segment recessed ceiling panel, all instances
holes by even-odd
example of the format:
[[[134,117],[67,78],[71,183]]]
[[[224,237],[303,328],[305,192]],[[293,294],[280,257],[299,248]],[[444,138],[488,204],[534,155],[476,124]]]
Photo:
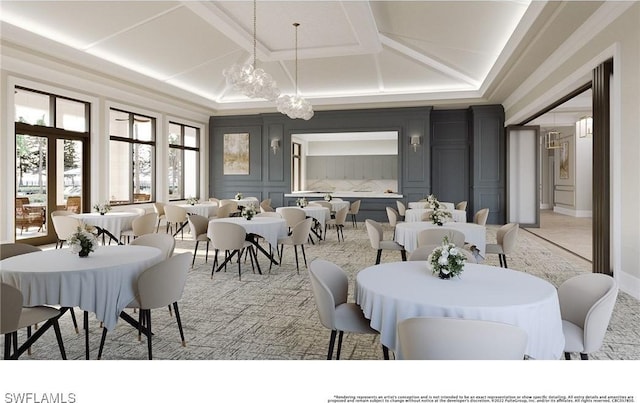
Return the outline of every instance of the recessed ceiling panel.
[[[472,89],[469,84],[453,78],[400,53],[393,50],[385,50],[379,57],[380,69],[384,85],[384,90],[388,92],[393,92],[408,91],[413,92],[436,91],[465,90]]]
[[[99,55],[112,55],[136,65],[149,67],[158,74],[160,79],[168,78],[174,75],[187,71],[207,62],[235,51],[242,51],[235,43],[231,42],[218,31],[201,19],[196,17],[191,10],[185,7],[181,7],[105,41],[91,51]]]
[[[0,2],[2,10],[2,20],[17,26],[65,44],[79,48],[84,48],[113,34],[134,26],[140,22],[161,14],[180,5],[180,2],[168,1],[21,1],[4,1]]]

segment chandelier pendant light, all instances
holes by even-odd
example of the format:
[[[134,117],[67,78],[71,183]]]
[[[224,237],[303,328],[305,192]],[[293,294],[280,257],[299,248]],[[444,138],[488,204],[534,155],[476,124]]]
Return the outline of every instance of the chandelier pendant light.
[[[286,115],[292,119],[301,118],[308,121],[314,114],[311,104],[305,99],[299,95],[298,90],[298,31],[299,23],[294,23],[295,31],[295,95],[281,95],[277,98],[276,103],[278,111]]]
[[[260,68],[256,68],[256,24],[256,0],[253,0],[253,63],[241,65],[236,64],[229,68],[223,71],[227,84],[231,86],[236,90],[250,98],[263,98],[272,101],[276,100],[280,94],[279,90],[276,83],[270,75]]]

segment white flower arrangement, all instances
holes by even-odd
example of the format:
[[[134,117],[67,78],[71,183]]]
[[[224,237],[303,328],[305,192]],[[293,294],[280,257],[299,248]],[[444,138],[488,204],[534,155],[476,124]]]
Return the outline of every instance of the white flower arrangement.
[[[328,193],[324,195],[324,200],[327,201],[331,201],[333,197],[332,196],[330,193]]]
[[[452,214],[449,210],[436,208],[432,210],[430,214],[430,218],[433,224],[441,226],[450,219],[452,218]]]
[[[195,197],[190,197],[186,199],[186,202],[191,205],[194,205],[198,203],[199,201],[199,199]]]
[[[305,208],[308,204],[308,202],[306,198],[304,197],[300,198],[299,197],[296,201],[296,205],[303,208],[304,206]]]
[[[99,204],[100,203],[93,205],[93,207],[94,211],[99,213],[103,215],[103,214],[108,213],[111,209],[111,207],[108,201],[103,202],[105,203]]]
[[[91,252],[95,251],[98,247],[99,243],[97,237],[91,232],[89,227],[80,226],[72,236],[67,239],[67,243],[70,245],[70,249],[72,253],[77,253],[81,257],[86,257]]]
[[[239,193],[236,194],[235,197],[236,200],[240,200],[243,199],[243,194],[239,192]]]
[[[441,246],[436,247],[428,257],[428,261],[434,274],[438,274],[439,277],[443,279],[448,279],[454,276],[460,276],[460,274],[463,270],[466,257],[459,248],[455,246],[455,244],[449,242],[448,237],[445,236]]]
[[[440,204],[438,200],[435,195],[431,194],[427,196],[427,203],[426,201],[427,208],[434,209],[438,209],[440,208]]]
[[[242,209],[241,216],[245,218],[246,220],[250,220],[255,216],[256,212],[256,211],[253,205],[250,205]]]

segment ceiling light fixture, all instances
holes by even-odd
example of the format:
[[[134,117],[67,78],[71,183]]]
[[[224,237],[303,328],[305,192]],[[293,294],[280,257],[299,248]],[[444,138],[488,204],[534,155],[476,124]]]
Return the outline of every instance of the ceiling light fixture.
[[[298,31],[299,23],[294,23],[295,31],[295,95],[290,96],[288,95],[281,95],[276,101],[278,111],[286,115],[292,119],[301,118],[308,121],[314,114],[313,109],[310,103],[298,94]]]
[[[253,5],[253,63],[241,65],[235,64],[231,67],[223,71],[227,84],[232,86],[236,90],[251,98],[263,98],[272,101],[276,100],[281,93],[271,75],[267,73],[261,68],[256,68],[256,0],[254,0]]]

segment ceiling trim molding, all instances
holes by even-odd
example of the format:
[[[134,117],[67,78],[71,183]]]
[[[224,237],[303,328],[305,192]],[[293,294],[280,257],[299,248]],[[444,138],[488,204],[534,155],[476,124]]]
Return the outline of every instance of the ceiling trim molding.
[[[605,29],[628,9],[634,5],[634,2],[604,2],[602,6],[589,18],[564,42],[517,88],[513,92],[503,103],[505,109],[509,109],[536,87],[550,75],[560,66],[572,57],[581,49],[589,43],[598,34]]]
[[[543,10],[547,2],[546,0],[532,1],[517,26],[490,70],[480,86],[480,91],[487,96],[493,95],[500,86],[499,81],[496,86],[491,92],[492,94],[486,94],[491,86],[501,73],[505,66],[529,31]]]
[[[480,82],[459,71],[422,53],[416,51],[381,33],[379,35],[382,44],[410,58],[436,70],[450,77],[464,81],[475,89],[478,89]]]

